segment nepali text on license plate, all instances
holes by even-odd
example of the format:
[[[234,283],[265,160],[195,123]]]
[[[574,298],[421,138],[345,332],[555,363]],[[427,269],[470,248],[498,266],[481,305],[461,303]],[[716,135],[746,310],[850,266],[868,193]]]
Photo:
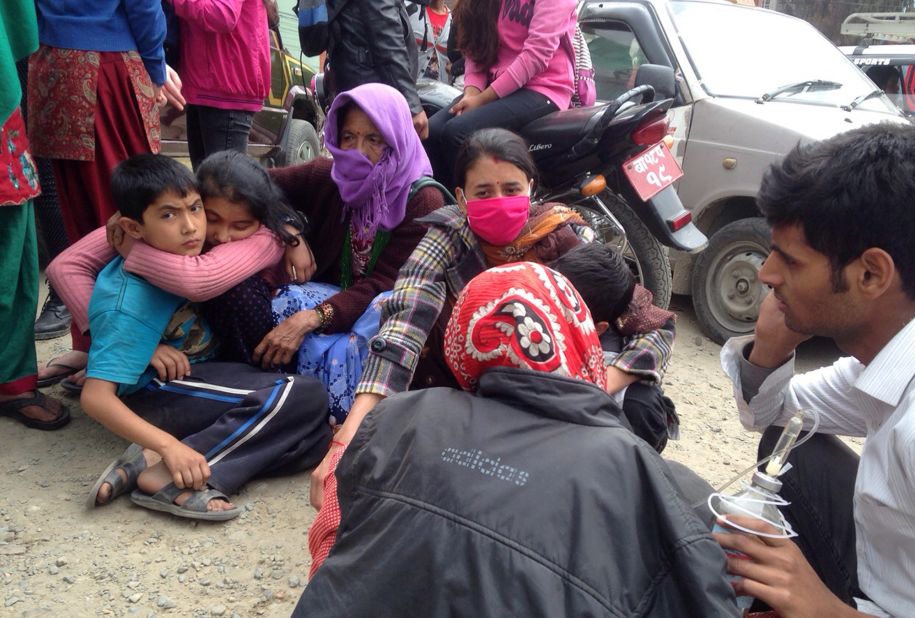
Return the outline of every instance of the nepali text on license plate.
[[[668,148],[662,141],[628,160],[623,165],[623,169],[626,176],[632,184],[640,198],[644,201],[648,200],[682,176],[683,172]]]

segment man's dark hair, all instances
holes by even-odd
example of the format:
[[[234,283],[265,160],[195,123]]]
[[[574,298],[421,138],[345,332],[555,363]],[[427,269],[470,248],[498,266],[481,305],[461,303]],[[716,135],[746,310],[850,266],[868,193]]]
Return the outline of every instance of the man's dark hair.
[[[139,154],[126,159],[115,167],[112,174],[111,187],[114,201],[121,215],[142,223],[143,212],[164,192],[171,191],[185,198],[192,191],[197,191],[196,178],[190,169],[171,158],[164,155],[152,154]]]
[[[915,125],[882,123],[853,130],[820,142],[797,146],[779,163],[773,165],[764,176],[758,196],[758,205],[771,227],[801,225],[809,246],[828,257],[832,266],[832,282],[835,292],[844,290],[842,275],[843,268],[869,248],[881,248],[891,256],[900,275],[905,293],[915,300]]]
[[[632,299],[636,282],[634,275],[621,255],[609,245],[597,241],[577,246],[548,265],[559,272],[569,280],[579,293],[590,311],[594,322],[607,322],[611,324],[624,313]]]

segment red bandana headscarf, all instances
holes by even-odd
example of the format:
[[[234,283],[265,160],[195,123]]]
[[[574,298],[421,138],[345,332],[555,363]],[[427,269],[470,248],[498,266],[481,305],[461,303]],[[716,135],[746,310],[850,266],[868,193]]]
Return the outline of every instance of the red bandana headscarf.
[[[583,380],[604,388],[606,381],[602,352],[590,313],[576,290],[562,275],[540,264],[521,262],[491,269],[479,275],[469,282],[458,298],[445,333],[445,353],[446,361],[463,389],[475,390],[481,374],[489,368],[502,366],[523,368]]]

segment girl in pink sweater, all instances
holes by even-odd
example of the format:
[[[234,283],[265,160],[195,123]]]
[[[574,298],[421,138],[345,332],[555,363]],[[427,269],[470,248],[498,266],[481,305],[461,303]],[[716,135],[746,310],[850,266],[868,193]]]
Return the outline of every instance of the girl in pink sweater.
[[[287,281],[304,282],[314,273],[314,260],[308,245],[299,239],[306,224],[297,212],[284,203],[282,194],[259,164],[241,153],[227,150],[211,156],[199,167],[198,178],[207,216],[207,251],[199,256],[189,257],[162,252],[142,243],[120,242],[117,249],[125,258],[125,268],[162,289],[195,302],[203,302],[204,313],[221,342],[221,359],[249,363],[251,351],[274,326],[271,309],[273,290]],[[88,307],[97,274],[115,255],[106,237],[106,230],[101,227],[73,245],[52,262],[47,271],[49,280],[57,282],[61,297],[71,311],[75,324],[84,333],[88,327]],[[70,390],[79,390],[81,378],[70,379]]]
[[[481,128],[496,127],[517,130],[534,120],[551,112],[568,109],[572,96],[574,79],[571,43],[576,24],[576,0],[462,0],[455,9],[453,16],[458,46],[465,56],[465,86],[463,95],[448,109],[443,109],[431,118],[429,124],[430,135],[426,147],[436,176],[447,186],[453,186],[453,158],[466,137]]]

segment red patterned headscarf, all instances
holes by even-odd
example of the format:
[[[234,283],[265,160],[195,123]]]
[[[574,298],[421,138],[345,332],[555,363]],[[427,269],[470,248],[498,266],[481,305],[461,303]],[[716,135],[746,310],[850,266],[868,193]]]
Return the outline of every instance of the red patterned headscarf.
[[[445,359],[463,389],[475,390],[481,374],[489,368],[502,366],[523,368],[583,380],[604,388],[606,381],[602,352],[590,313],[578,293],[565,277],[543,265],[527,262],[520,262],[487,270],[468,283],[458,298],[445,333]]]

